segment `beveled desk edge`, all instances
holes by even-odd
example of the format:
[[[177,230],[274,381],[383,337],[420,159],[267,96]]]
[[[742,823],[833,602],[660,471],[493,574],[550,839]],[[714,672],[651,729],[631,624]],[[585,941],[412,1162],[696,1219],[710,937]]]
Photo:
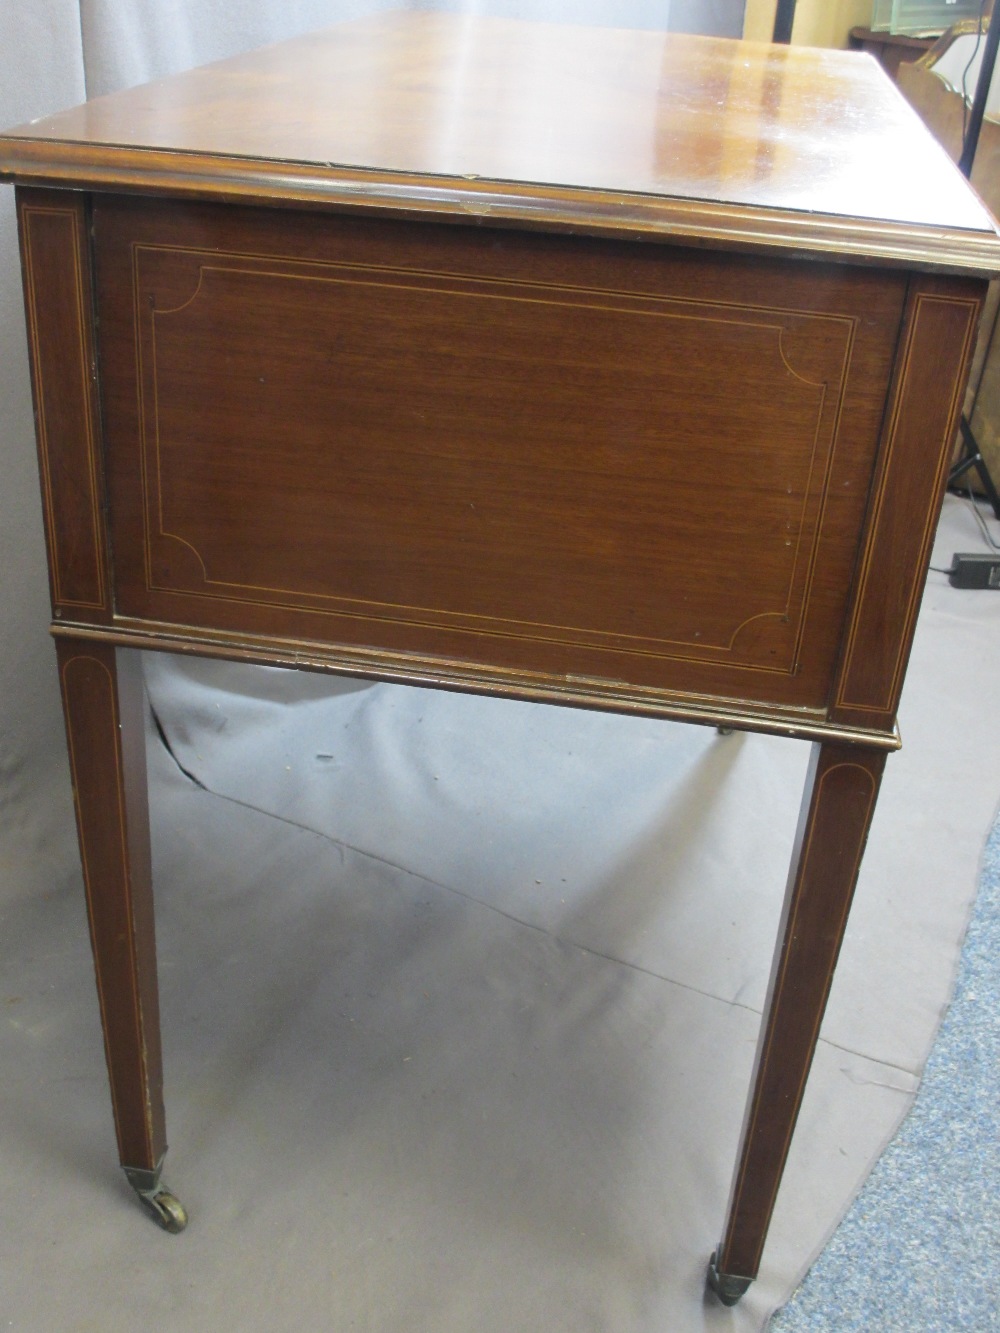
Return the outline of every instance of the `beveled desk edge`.
[[[50,632],[57,639],[100,643],[113,647],[166,652],[254,664],[298,669],[371,680],[501,697],[751,731],[810,741],[833,741],[891,751],[902,747],[897,725],[888,731],[828,723],[822,711],[749,705],[745,701],[656,689],[584,676],[558,677],[524,671],[464,664],[451,660],[373,649],[355,649],[241,633],[193,631],[186,633],[177,627],[117,619],[112,626],[100,627],[53,621]]]
[[[51,140],[0,134],[0,180],[31,186],[138,193],[148,196],[306,207],[380,214],[428,216],[440,221],[533,228],[595,236],[646,237],[654,241],[778,254],[794,251],[796,256],[992,277],[1000,268],[1000,232],[935,227],[621,191],[469,177],[455,177],[164,150]]]

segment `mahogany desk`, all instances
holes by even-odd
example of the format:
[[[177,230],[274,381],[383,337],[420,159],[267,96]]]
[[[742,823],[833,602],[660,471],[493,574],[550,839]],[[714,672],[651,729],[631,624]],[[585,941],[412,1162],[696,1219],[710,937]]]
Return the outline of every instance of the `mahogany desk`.
[[[169,1231],[184,1226],[184,1210],[159,1181],[165,1145],[138,649],[194,653],[775,732],[815,742],[729,1211],[709,1279],[724,1301],[735,1301],[755,1275],[810,1064],[886,756],[897,744],[895,717],[986,278],[1000,270],[1000,244],[991,219],[870,57],[673,36],[398,13],[347,25],[55,115],[0,137],[0,173],[17,183],[52,601],[95,960],[121,1161],[137,1191]]]

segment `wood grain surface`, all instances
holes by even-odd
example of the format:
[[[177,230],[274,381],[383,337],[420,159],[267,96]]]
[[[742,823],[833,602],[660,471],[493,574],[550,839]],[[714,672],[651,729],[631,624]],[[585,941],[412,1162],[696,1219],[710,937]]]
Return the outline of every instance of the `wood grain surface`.
[[[894,381],[887,405],[885,437],[872,493],[868,526],[863,543],[852,617],[845,634],[844,653],[832,716],[842,722],[885,726],[896,716],[943,494],[951,444],[955,438],[981,309],[982,291],[978,284],[927,278],[912,284]]]
[[[874,61],[863,55],[666,34],[430,13],[392,13],[350,23],[108,97],[18,128],[0,141],[0,173],[36,180],[84,180],[159,191],[266,195],[356,206],[434,209],[459,217],[506,217],[530,223],[614,228],[851,254],[876,253],[898,261],[990,269],[1000,262],[1000,247],[990,216]]]
[[[130,617],[442,657],[466,664],[823,709],[827,703],[905,293],[903,277],[835,268],[806,270],[633,246],[187,206],[159,207],[99,200],[94,211],[118,614]]]
[[[140,654],[98,644],[56,640],[88,916],[121,1166],[154,1171],[166,1149],[145,747],[145,705]]]
[[[718,1270],[729,1275],[753,1279],[758,1273],[762,1251],[820,1031],[884,769],[885,755],[868,749],[829,743],[813,747],[809,766],[759,1042],[753,1083],[746,1111],[740,1151],[731,1194],[726,1231],[718,1252]]]
[[[19,191],[18,212],[38,456],[52,601],[56,616],[105,624],[111,617],[111,585],[107,551],[90,256],[88,198],[80,192]]]

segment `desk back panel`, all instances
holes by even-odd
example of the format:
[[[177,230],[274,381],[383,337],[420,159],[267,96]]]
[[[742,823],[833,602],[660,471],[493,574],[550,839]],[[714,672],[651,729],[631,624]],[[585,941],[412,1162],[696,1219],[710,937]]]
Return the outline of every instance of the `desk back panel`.
[[[96,269],[117,614],[121,617],[413,655],[529,675],[625,682],[639,687],[823,710],[829,699],[906,293],[906,275],[838,266],[743,258],[660,246],[281,211],[106,199],[95,202]]]

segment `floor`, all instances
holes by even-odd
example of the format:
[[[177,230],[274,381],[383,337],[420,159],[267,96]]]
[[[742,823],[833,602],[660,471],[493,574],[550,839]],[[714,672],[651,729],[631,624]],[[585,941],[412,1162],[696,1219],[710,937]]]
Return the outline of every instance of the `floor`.
[[[993,681],[1000,598],[955,591],[932,573],[900,719],[905,749],[890,761],[842,961],[759,1281],[732,1312],[703,1296],[703,1269],[722,1222],[806,758],[801,743],[392,687],[335,687],[322,678],[149,659],[147,687],[169,747],[150,741],[158,933],[170,1150],[166,1175],[192,1215],[186,1233],[170,1238],[146,1221],[117,1170],[79,885],[58,883],[42,898],[5,894],[1,908],[0,1181],[4,1207],[0,1328],[117,1331],[154,1321],[162,1330],[363,1329],[378,1333],[759,1330],[812,1262],[909,1107],[951,988],[984,840],[996,810],[999,719],[981,706]],[[957,550],[982,550],[967,506],[949,501],[937,565]]]

